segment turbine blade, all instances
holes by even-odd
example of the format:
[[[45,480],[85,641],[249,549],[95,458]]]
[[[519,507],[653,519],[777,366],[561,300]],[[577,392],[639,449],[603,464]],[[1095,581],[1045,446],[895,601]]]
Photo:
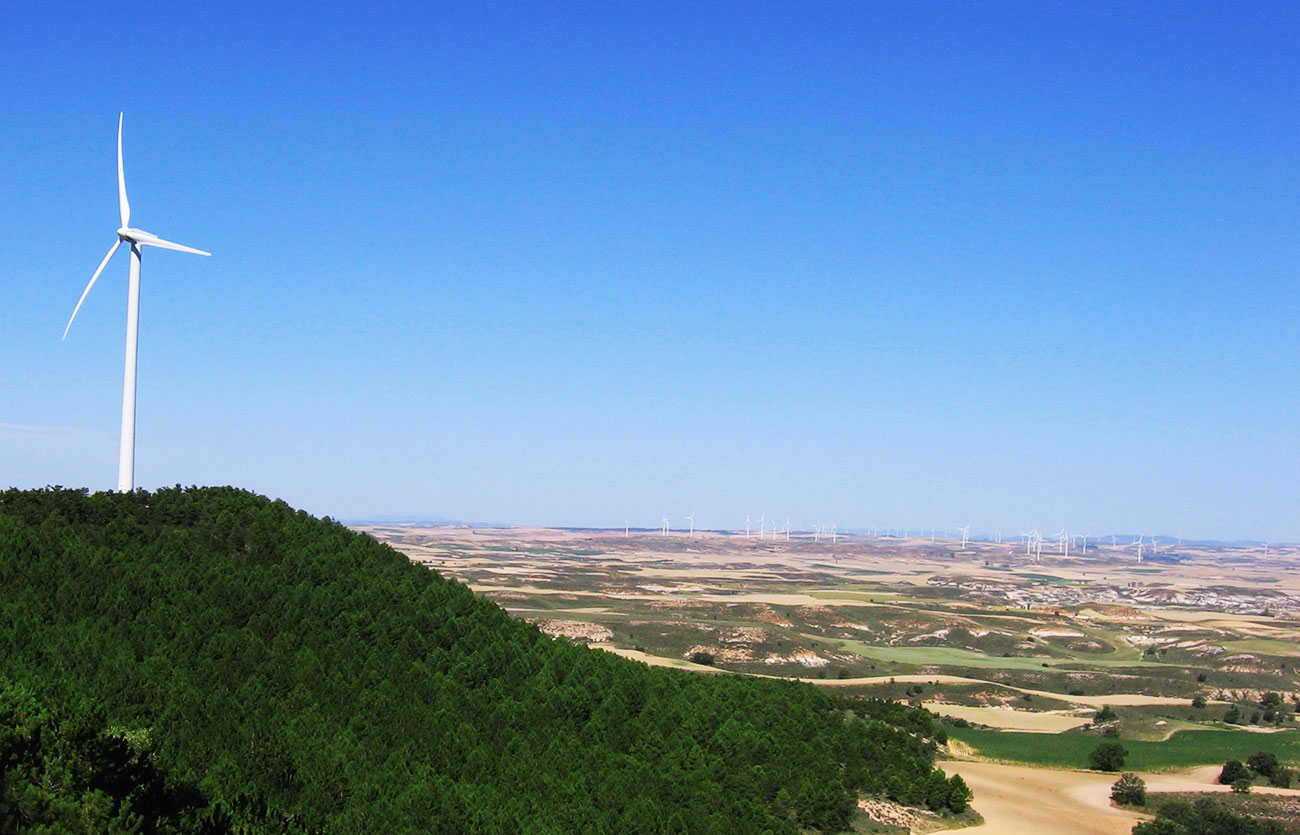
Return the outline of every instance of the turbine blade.
[[[122,150],[122,130],[123,114],[120,112],[117,148],[117,166],[121,228],[129,228],[130,210],[126,189]]]
[[[150,246],[205,256],[211,256],[210,252],[205,251],[161,239],[151,235],[146,236],[142,235],[136,239],[136,244],[144,246]]]
[[[64,331],[62,339],[66,339],[67,334],[73,321],[89,292],[109,261],[116,252],[122,241],[118,239],[109,250],[83,291]]]

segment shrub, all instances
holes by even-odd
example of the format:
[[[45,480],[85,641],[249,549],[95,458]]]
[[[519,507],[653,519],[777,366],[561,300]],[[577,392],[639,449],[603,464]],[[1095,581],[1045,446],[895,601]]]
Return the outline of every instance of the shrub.
[[[1279,764],[1276,756],[1270,752],[1263,751],[1259,751],[1247,758],[1245,765],[1252,771],[1261,776],[1270,777],[1277,771]]]
[[[1252,784],[1250,779],[1246,777],[1242,777],[1232,782],[1231,787],[1232,793],[1245,794],[1251,791]]]
[[[1121,769],[1128,752],[1121,744],[1114,742],[1104,742],[1095,747],[1088,757],[1090,769],[1109,772],[1116,772]]]
[[[1118,716],[1115,710],[1111,707],[1107,705],[1102,707],[1094,716],[1092,722],[1097,725],[1110,721],[1115,720]]]
[[[1132,772],[1126,772],[1112,785],[1111,798],[1116,804],[1132,806],[1144,806],[1146,802],[1146,786],[1144,781]]]
[[[1207,702],[1204,696],[1199,694],[1192,698],[1191,707],[1200,709],[1206,707]]]
[[[696,664],[712,666],[715,660],[714,655],[709,652],[693,652],[690,657],[690,661]]]
[[[1229,760],[1225,764],[1218,778],[1218,782],[1223,785],[1232,785],[1236,780],[1244,778],[1249,779],[1250,775],[1244,764],[1239,761],[1233,760]]]

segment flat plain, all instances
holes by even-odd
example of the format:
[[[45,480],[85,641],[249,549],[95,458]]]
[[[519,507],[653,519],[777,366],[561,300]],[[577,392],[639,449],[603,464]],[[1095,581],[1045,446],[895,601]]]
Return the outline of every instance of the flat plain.
[[[965,761],[989,833],[1018,825],[1013,794],[1061,797],[1063,805],[1091,804],[1097,823],[1077,831],[1126,831],[1136,816],[1110,808],[1106,793],[1094,787],[1114,779],[1085,772],[1087,753],[1104,737],[1117,738],[1130,749],[1129,767],[1151,774],[1206,767],[1266,748],[1288,763],[1300,762],[1300,735],[1293,720],[1300,686],[1300,547],[1178,545],[1171,541],[1139,561],[1131,541],[1090,541],[1086,550],[1045,544],[1037,560],[1021,544],[923,537],[793,536],[713,532],[657,532],[448,526],[354,525],[479,593],[549,634],[651,663],[700,671],[797,678],[863,695],[906,700],[949,718],[950,758]],[[997,768],[1017,769],[996,793],[989,787]],[[1115,718],[1095,721],[1103,707]],[[1200,774],[1193,783],[1213,788]]]

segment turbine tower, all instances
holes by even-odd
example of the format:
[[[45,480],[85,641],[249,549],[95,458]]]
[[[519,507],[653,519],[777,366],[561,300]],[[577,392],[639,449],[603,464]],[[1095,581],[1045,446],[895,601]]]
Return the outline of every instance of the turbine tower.
[[[123,241],[130,244],[130,255],[124,379],[119,459],[118,492],[131,492],[134,488],[135,413],[140,281],[142,248],[148,246],[207,256],[208,252],[161,239],[151,233],[129,226],[130,211],[125,182],[122,148],[122,132],[123,116],[120,112],[117,145],[117,168],[119,207],[121,225],[116,232],[118,239],[110,248],[83,291],[63,333],[64,340],[75,317],[94,284]]]
[[[690,524],[688,538],[693,539],[693,522],[695,514],[695,511],[692,511],[692,513],[686,516],[686,517]]]

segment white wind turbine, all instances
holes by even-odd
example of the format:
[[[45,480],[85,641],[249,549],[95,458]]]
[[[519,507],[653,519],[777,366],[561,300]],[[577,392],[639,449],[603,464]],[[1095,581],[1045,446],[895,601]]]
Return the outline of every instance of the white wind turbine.
[[[120,113],[117,146],[117,170],[120,219],[121,225],[117,231],[118,240],[112,245],[83,291],[63,333],[64,340],[75,317],[86,297],[111,258],[123,241],[130,243],[129,283],[122,413],[119,460],[118,492],[131,492],[134,488],[134,459],[136,375],[142,247],[148,246],[207,256],[208,252],[161,239],[151,233],[129,226],[130,210],[125,183],[122,149],[122,127],[123,117]]]
[[[693,511],[692,513],[686,516],[690,525],[689,530],[688,538],[693,539],[693,523],[695,512]]]
[[[965,526],[956,528],[962,533],[962,541],[961,548],[964,550],[967,546],[969,538],[969,531],[971,527],[971,523],[969,523]]]
[[[1065,528],[1063,526],[1056,536],[1058,541],[1058,553],[1063,554],[1068,557],[1069,551],[1069,538]]]

